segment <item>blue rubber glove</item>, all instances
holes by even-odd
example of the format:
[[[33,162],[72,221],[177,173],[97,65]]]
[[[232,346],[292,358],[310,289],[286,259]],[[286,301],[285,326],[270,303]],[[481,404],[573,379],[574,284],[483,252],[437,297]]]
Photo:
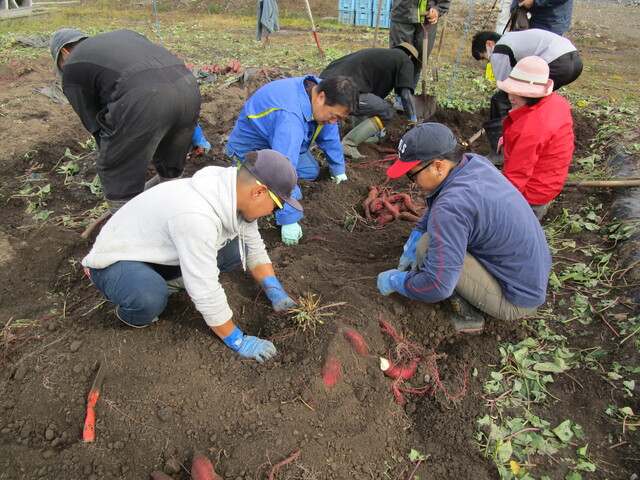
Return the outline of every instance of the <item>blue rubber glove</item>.
[[[415,270],[417,269],[417,265],[416,248],[419,241],[423,234],[417,230],[413,230],[408,240],[403,247],[403,253],[399,260],[398,269],[400,271]]]
[[[339,184],[343,182],[348,180],[346,174],[339,174],[331,177],[333,182],[337,184]]]
[[[196,125],[192,139],[192,146],[199,147],[203,148],[206,154],[211,148],[211,144],[206,140],[200,125]]]
[[[289,246],[296,245],[303,236],[302,229],[298,223],[292,223],[292,224],[281,225],[281,236],[282,242]]]
[[[230,348],[244,357],[254,359],[260,363],[275,356],[277,352],[275,346],[270,342],[257,337],[244,335],[242,331],[236,326],[230,335],[229,335],[221,340]]]
[[[386,296],[394,292],[397,292],[403,295],[407,295],[403,285],[408,272],[401,272],[395,268],[381,273],[378,275],[377,286],[381,293]]]
[[[261,285],[272,304],[274,311],[280,312],[295,306],[295,302],[287,294],[275,276],[268,276],[261,281]]]

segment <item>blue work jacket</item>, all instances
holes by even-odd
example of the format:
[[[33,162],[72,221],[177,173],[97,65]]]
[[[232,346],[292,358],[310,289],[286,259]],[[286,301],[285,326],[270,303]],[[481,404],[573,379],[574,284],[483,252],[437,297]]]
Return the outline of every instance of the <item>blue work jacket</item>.
[[[551,267],[551,257],[544,232],[529,205],[517,189],[484,157],[473,154],[465,154],[462,160],[432,194],[426,197],[428,207],[416,227],[419,232],[429,232],[429,249],[417,271],[408,274],[403,285],[409,298],[432,303],[440,301],[450,296],[458,282],[467,252],[477,259],[499,283],[507,299],[515,305],[523,307],[538,307],[545,302],[547,284]]]
[[[242,162],[247,152],[263,149],[273,149],[288,157],[294,167],[297,167],[300,154],[307,152],[315,141],[324,153],[332,176],[346,173],[345,162],[337,124],[319,125],[313,118],[311,103],[303,84],[306,77],[318,83],[322,82],[320,78],[310,75],[305,77],[297,77],[270,82],[259,89],[251,96],[242,109],[227,144],[226,151],[231,158],[235,157]]]

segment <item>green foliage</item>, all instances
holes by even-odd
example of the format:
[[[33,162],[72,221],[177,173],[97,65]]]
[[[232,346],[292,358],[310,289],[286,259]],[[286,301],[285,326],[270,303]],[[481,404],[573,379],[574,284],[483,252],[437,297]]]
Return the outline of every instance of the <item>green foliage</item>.
[[[501,479],[505,480],[516,479],[533,479],[527,468],[534,465],[531,457],[543,455],[553,455],[584,437],[584,432],[580,426],[567,419],[553,428],[549,422],[530,413],[527,413],[521,417],[514,417],[506,416],[498,423],[496,418],[486,415],[478,420],[479,429],[476,438],[480,448],[485,454],[493,459],[497,467]],[[572,465],[573,469],[595,469],[595,464],[590,464],[579,457],[579,460]]]
[[[550,396],[547,385],[553,382],[553,375],[565,372],[571,368],[577,361],[577,353],[570,351],[561,344],[553,343],[548,344],[532,338],[528,338],[517,344],[504,343],[499,347],[500,357],[500,370],[491,372],[490,379],[484,383],[484,394],[496,398],[488,401],[495,407],[503,407],[526,406],[533,402],[537,403],[546,402]]]
[[[102,196],[102,188],[100,180],[98,176],[99,175],[96,175],[93,180],[92,182],[79,182],[79,185],[86,186],[90,189],[91,193],[96,196]]]

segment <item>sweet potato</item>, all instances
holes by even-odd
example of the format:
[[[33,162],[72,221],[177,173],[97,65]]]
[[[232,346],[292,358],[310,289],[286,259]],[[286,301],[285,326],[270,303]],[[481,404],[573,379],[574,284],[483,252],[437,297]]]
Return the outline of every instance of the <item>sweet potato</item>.
[[[404,212],[400,212],[398,218],[402,220],[414,222],[418,222],[420,219],[420,217],[411,213],[407,211],[402,211]]]
[[[386,358],[380,357],[380,367],[386,375],[392,378],[405,380],[411,378],[414,374],[418,364],[414,361],[409,362],[398,365],[394,365],[388,360]]]
[[[366,357],[368,353],[368,345],[358,333],[353,330],[349,330],[345,332],[345,336],[350,342],[354,350],[358,354],[362,357]]]
[[[382,202],[380,199],[376,198],[371,203],[369,207],[370,214],[371,213],[375,213],[381,211],[384,207]]]
[[[397,219],[398,218],[400,213],[397,207],[389,202],[390,201],[384,199],[383,204],[386,210],[392,215],[393,219]]]
[[[387,213],[384,209],[377,218],[376,222],[378,226],[384,226],[394,220],[394,216],[389,213]]]
[[[341,374],[340,365],[340,361],[335,356],[329,356],[326,360],[324,365],[322,369],[322,375],[324,383],[329,387],[333,387],[337,383],[340,378]]]
[[[413,201],[411,197],[407,194],[402,194],[403,200],[403,202],[407,210],[408,211],[415,215],[419,216],[418,210],[416,208],[413,204]]]
[[[191,472],[191,476],[193,480],[223,480],[223,478],[215,472],[212,464],[209,459],[202,454],[195,451],[192,463]]]
[[[378,194],[378,189],[374,186],[369,186],[369,192],[366,198],[363,202],[363,208],[365,215],[366,220],[371,218],[370,213],[370,204],[377,198]]]

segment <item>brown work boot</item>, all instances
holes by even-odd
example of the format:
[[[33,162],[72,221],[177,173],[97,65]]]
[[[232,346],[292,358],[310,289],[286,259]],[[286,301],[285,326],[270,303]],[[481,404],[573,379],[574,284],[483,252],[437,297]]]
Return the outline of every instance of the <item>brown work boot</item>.
[[[449,298],[451,310],[451,320],[454,327],[458,332],[468,334],[480,334],[484,330],[485,322],[484,314],[456,292]]]

